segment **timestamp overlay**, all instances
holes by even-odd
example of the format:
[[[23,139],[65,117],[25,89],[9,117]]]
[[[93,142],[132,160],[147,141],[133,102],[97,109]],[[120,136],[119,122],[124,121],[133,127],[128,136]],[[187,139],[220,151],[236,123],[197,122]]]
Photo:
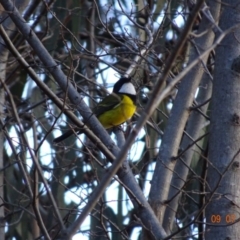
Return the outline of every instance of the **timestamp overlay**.
[[[213,224],[232,224],[238,221],[239,221],[240,214],[238,213],[228,213],[224,214],[217,213],[210,215],[210,222]]]

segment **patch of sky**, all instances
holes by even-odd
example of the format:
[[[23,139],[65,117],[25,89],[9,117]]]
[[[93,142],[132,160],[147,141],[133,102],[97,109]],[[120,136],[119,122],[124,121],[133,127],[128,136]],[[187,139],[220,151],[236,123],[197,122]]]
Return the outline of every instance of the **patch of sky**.
[[[130,237],[131,240],[136,239],[141,239],[139,237],[142,231],[142,228],[140,227],[135,227],[132,232],[132,233]]]
[[[156,162],[154,162],[148,166],[148,172],[147,170],[146,180],[144,185],[144,189],[143,191],[145,196],[149,196],[149,194],[151,187],[151,182],[153,175],[154,170],[155,168]]]

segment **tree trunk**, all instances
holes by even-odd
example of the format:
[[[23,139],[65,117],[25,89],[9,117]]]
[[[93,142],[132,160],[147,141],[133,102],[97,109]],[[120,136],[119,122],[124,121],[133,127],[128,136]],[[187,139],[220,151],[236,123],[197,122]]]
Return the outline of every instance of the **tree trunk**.
[[[216,50],[216,56],[214,80],[212,102],[209,147],[208,170],[208,175],[206,187],[207,196],[206,203],[208,203],[206,211],[206,239],[239,239],[240,233],[239,224],[232,224],[239,216],[240,190],[240,176],[239,172],[240,150],[240,118],[239,114],[240,104],[240,74],[239,76],[240,69],[239,60],[240,48],[239,43],[240,35],[239,28],[235,28],[234,31],[230,32]],[[240,22],[240,18],[239,11],[232,7],[240,5],[238,0],[224,1],[219,27],[223,30],[227,30]],[[228,227],[222,227],[228,225]]]

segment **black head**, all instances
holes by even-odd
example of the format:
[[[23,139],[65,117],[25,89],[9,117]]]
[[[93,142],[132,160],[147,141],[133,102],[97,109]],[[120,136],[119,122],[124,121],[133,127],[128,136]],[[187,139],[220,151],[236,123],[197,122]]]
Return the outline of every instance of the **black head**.
[[[117,94],[119,93],[123,94],[136,95],[136,91],[134,86],[131,82],[131,78],[130,78],[123,77],[119,79],[115,84],[113,90],[113,92]]]

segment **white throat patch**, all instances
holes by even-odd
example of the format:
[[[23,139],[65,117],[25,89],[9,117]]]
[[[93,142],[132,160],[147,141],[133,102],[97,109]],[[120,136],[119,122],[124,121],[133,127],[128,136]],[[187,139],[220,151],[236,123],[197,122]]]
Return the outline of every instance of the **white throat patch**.
[[[121,88],[120,87],[119,93],[124,93],[134,95],[136,95],[136,91],[134,85],[130,82],[126,83],[124,83]]]

